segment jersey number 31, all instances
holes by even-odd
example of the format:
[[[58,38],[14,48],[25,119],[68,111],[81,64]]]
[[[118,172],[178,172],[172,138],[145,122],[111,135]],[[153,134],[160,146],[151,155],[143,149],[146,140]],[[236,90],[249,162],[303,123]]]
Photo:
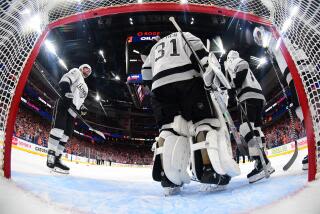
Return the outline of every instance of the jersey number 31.
[[[166,48],[166,46],[165,42],[160,42],[162,43],[159,43],[155,49],[155,62],[162,58],[165,55],[165,51],[170,51],[170,48]],[[180,55],[177,51],[177,44],[176,39],[172,39],[171,41],[170,39],[170,44],[168,45],[172,44],[172,49],[171,49],[172,51],[170,55],[171,56],[180,56]]]

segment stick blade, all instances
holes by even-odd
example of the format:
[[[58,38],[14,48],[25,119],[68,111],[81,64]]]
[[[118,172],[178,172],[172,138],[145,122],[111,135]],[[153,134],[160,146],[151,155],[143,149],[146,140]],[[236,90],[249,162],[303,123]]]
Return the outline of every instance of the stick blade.
[[[295,150],[292,156],[285,166],[283,168],[284,171],[287,171],[292,165],[295,161],[298,155],[298,148],[297,141],[295,141]]]

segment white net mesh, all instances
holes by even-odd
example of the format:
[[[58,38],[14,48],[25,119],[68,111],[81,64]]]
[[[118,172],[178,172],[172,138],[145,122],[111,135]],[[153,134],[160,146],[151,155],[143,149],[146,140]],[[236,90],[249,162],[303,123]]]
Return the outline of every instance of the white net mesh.
[[[94,1],[90,0],[8,0],[2,0],[0,3],[0,132],[6,131],[9,110],[17,85],[19,79],[26,63],[40,35],[48,24],[71,15],[79,14],[79,20],[83,19],[81,13],[87,11],[105,7],[115,7],[139,3],[146,4],[168,3],[177,4],[183,3],[191,5],[214,6],[236,11],[240,11],[256,15],[270,21],[280,33],[284,24],[290,15],[289,9],[296,5],[299,9],[298,14],[292,18],[292,22],[288,29],[282,35],[285,43],[296,64],[303,82],[304,88],[307,95],[313,122],[314,133],[316,138],[316,142],[320,142],[319,130],[320,130],[320,100],[319,86],[320,76],[318,72],[319,68],[320,26],[320,4],[318,0],[240,0],[161,0],[157,1],[151,0],[98,0]],[[302,57],[306,59],[303,63],[300,62]],[[0,160],[0,168],[2,168],[1,164],[4,163]],[[4,155],[0,155],[1,160],[3,156]]]

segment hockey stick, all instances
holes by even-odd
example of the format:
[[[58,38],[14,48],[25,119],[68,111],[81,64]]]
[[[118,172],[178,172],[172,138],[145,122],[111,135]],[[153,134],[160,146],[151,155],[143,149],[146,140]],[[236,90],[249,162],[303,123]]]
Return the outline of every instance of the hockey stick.
[[[104,139],[106,139],[104,134],[100,131],[93,129],[82,117],[77,111],[78,110],[76,110],[71,107],[69,108],[77,115],[78,119],[82,121],[88,128],[91,131],[95,133]],[[47,83],[48,83],[51,88],[56,94],[58,97],[62,99],[62,95],[56,90],[45,76],[40,70],[39,72]]]
[[[240,137],[240,134],[238,133],[230,114],[224,102],[221,97],[220,93],[214,91],[212,88],[210,89],[214,96],[222,112],[222,113],[226,120],[229,125],[229,128],[232,134],[233,135],[239,149],[243,154],[244,154],[248,153],[246,152]],[[198,56],[189,42],[185,37],[180,27],[175,20],[173,16],[168,19],[170,20],[181,35],[192,52],[193,53],[200,68],[200,72],[202,76],[205,71],[205,69],[201,63],[199,58]],[[208,90],[206,90],[207,98],[208,101],[212,112],[212,105],[213,107],[212,101],[209,94],[208,95]],[[222,90],[218,87],[214,86],[217,91],[221,91]],[[219,79],[221,78],[222,80],[221,76]]]
[[[298,151],[297,138],[296,132],[294,127],[293,116],[292,112],[290,108],[290,104],[289,104],[287,95],[286,94],[283,84],[281,82],[277,72],[273,61],[274,59],[273,55],[268,51],[270,50],[266,50],[266,53],[270,56],[271,60],[271,63],[273,67],[275,73],[277,77],[278,81],[280,85],[285,98],[286,98],[287,108],[288,106],[288,111],[290,119],[291,126],[291,130],[293,130],[294,136],[295,147],[293,155],[291,157],[287,163],[283,166],[283,170],[286,171],[290,168],[295,161],[298,155]]]
[[[185,37],[180,27],[175,20],[174,17],[170,17],[169,19],[173,24],[177,30],[179,32],[189,48],[194,55],[197,62],[199,66],[202,77],[205,71],[205,70],[202,64],[201,63],[199,58],[193,48],[189,42]],[[259,144],[254,134],[253,129],[250,123],[248,122],[249,128],[253,135],[255,140],[256,140],[256,146],[258,150],[259,155],[263,168],[265,172],[265,177],[268,178],[270,177],[270,173],[268,171],[266,167],[266,164],[263,156],[262,149],[263,149],[262,147],[260,148]],[[216,101],[217,99],[218,104],[223,103],[218,101],[222,97],[218,96],[218,100],[216,96],[215,97]],[[208,101],[212,107],[212,105],[213,105],[211,100],[209,98]],[[214,86],[216,88],[210,90],[218,90],[221,88]],[[207,90],[206,89],[206,94],[208,94]],[[248,119],[247,117],[247,121],[250,121]],[[242,107],[241,104],[239,105]],[[242,108],[240,109],[244,110]],[[247,116],[246,113],[245,115]]]

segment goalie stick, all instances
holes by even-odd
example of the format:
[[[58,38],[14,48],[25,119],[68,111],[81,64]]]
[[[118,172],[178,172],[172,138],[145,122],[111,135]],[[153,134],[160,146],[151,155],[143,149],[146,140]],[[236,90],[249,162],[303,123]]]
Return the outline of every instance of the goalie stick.
[[[180,27],[175,20],[174,17],[170,17],[169,20],[170,21],[171,21],[177,30],[179,32],[189,48],[195,57],[196,61],[199,66],[202,77],[205,71],[205,70],[202,64],[201,63],[199,58],[193,48],[189,42],[185,37]],[[268,178],[270,177],[270,174],[267,169],[265,161],[263,155],[262,150],[263,148],[259,146],[259,144],[256,138],[254,137],[255,141],[256,139],[256,144],[255,144],[259,153],[259,157],[261,161],[263,168],[263,169],[265,173],[265,177]],[[210,107],[211,109],[213,105],[211,100],[208,97],[209,96],[207,92],[206,92],[209,103],[210,103]],[[220,98],[219,100],[220,95],[219,97],[218,95],[218,100],[216,96],[214,96],[217,101],[218,105],[222,104]],[[255,136],[253,133],[253,128],[252,128],[250,123],[248,121],[249,128],[253,135],[254,136]],[[215,87],[214,89],[210,88],[211,92],[215,90],[219,90],[220,88],[216,86],[212,86]],[[246,113],[245,116],[247,117]],[[240,105],[242,108],[241,104]]]
[[[95,133],[101,137],[105,140],[106,139],[104,134],[100,131],[93,129],[82,117],[77,111],[78,110],[76,110],[71,107],[70,107],[73,111],[74,112],[75,112],[78,118],[79,119],[87,126],[89,130]],[[56,90],[45,76],[40,70],[39,72],[44,79],[49,85],[51,88],[56,94],[59,98],[60,98],[64,97]]]

